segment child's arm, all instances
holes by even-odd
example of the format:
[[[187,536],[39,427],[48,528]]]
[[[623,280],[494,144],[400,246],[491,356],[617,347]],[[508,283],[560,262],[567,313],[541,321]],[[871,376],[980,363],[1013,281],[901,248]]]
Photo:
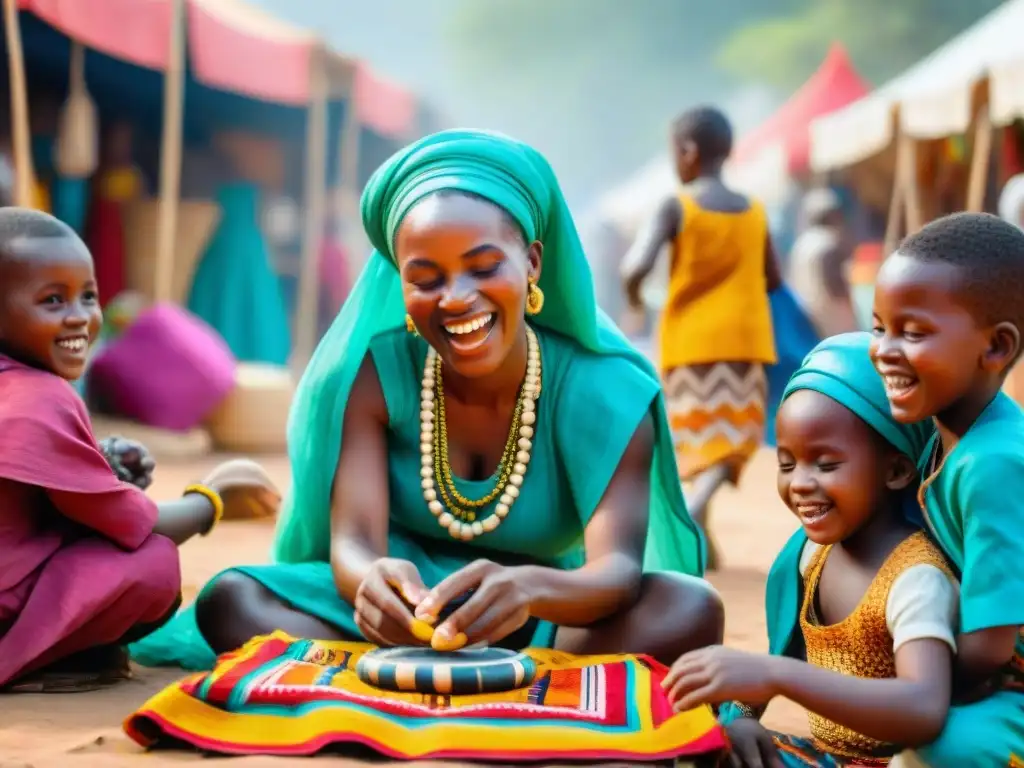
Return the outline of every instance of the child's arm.
[[[907,643],[896,652],[897,677],[890,679],[872,679],[847,676],[788,658],[778,656],[775,672],[777,693],[818,714],[872,738],[911,747],[933,742],[939,735],[947,717],[951,696],[952,649],[941,640],[926,638]]]
[[[968,698],[983,696],[985,692],[985,684],[1005,668],[1014,653],[1016,644],[1022,628],[1015,625],[1002,627],[995,627],[961,634],[958,639],[959,650],[955,672],[958,691]]]
[[[887,626],[895,649],[896,678],[883,679],[860,678],[834,672],[792,658],[741,653],[721,648],[698,651],[679,659],[664,683],[678,709],[686,709],[698,704],[737,700],[749,706],[765,705],[776,696],[784,696],[811,711],[881,741],[910,746],[928,743],[940,734],[949,708],[952,672],[953,632],[957,622],[957,590],[948,576],[933,566],[914,566],[899,576],[890,588],[886,611]]]
[[[641,305],[640,290],[643,282],[653,269],[663,246],[673,240],[678,234],[682,225],[682,212],[679,200],[674,196],[666,198],[660,205],[652,219],[645,225],[623,260],[623,276],[625,291],[632,307]]]
[[[952,652],[941,640],[921,639],[906,644],[896,653],[897,677],[889,679],[858,678],[834,672],[791,658],[748,653],[717,646],[693,652],[683,657],[673,666],[664,684],[677,711],[684,711],[706,703],[711,704],[734,700],[760,705],[777,696],[783,696],[820,715],[875,739],[908,746],[930,743],[940,734],[947,715],[950,699]]]
[[[963,521],[963,559],[961,595],[961,634],[958,640],[956,676],[958,690],[970,691],[990,680],[1011,661],[1024,617],[1024,568],[1024,512],[1024,457],[1015,450],[1001,450],[985,456],[972,456],[957,467],[955,503]]]
[[[770,232],[766,235],[765,250],[765,274],[767,291],[770,293],[777,289],[782,285],[783,281],[781,270]]]

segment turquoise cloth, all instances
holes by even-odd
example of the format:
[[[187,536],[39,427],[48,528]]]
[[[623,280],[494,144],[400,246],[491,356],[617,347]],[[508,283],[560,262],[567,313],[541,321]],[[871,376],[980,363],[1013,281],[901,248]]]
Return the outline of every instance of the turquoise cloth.
[[[497,134],[469,131],[447,131],[424,138],[397,153],[373,175],[362,197],[363,224],[375,249],[342,310],[318,348],[298,390],[289,423],[289,450],[293,474],[292,490],[279,518],[273,553],[276,565],[244,569],[274,592],[340,626],[352,626],[351,609],[342,602],[329,577],[330,493],[343,437],[341,427],[350,387],[368,349],[379,364],[391,349],[397,356],[390,369],[406,369],[399,381],[383,381],[391,421],[391,469],[412,480],[400,488],[397,475],[392,477],[392,528],[409,536],[389,539],[389,545],[413,547],[417,563],[437,559],[432,575],[439,576],[482,554],[480,543],[496,547],[495,557],[515,562],[529,552],[529,559],[569,567],[582,561],[579,538],[643,413],[653,410],[657,437],[651,473],[650,521],[644,569],[703,574],[703,541],[687,513],[680,486],[658,373],[597,307],[588,263],[553,171],[541,155],[528,146]],[[417,202],[439,190],[462,190],[489,199],[514,217],[528,238],[544,242],[544,264],[539,285],[546,297],[543,312],[531,319],[554,366],[544,372],[560,383],[551,400],[561,408],[551,418],[546,471],[533,466],[523,493],[533,483],[557,490],[555,499],[571,499],[571,506],[555,508],[549,498],[535,514],[519,501],[513,514],[528,514],[557,540],[545,542],[545,534],[511,522],[479,541],[458,546],[446,539],[420,498],[418,478],[400,441],[415,438],[404,420],[418,392],[424,347],[403,336],[405,309],[391,245],[402,219]],[[174,663],[199,669],[210,664],[209,649],[198,645],[193,616],[188,611],[133,648],[135,659],[148,664]]]
[[[765,366],[768,390],[764,444],[775,447],[775,418],[790,378],[799,367],[804,359],[820,340],[816,330],[789,287],[784,284],[769,294],[772,325],[776,349],[776,363]]]
[[[86,178],[74,178],[58,176],[53,181],[52,198],[53,215],[74,229],[80,235],[84,232],[89,203],[90,180]]]
[[[290,354],[291,342],[289,317],[279,279],[272,266],[270,253],[259,224],[259,193],[254,185],[239,182],[225,185],[218,190],[217,199],[221,209],[221,218],[204,254],[198,264],[188,302],[188,309],[213,327],[224,339],[239,361],[286,365]]]
[[[883,385],[870,360],[868,353],[871,336],[863,331],[829,337],[812,350],[786,387],[783,400],[796,391],[805,389],[820,392],[852,411],[900,451],[913,459],[920,455],[935,429],[929,424],[903,426],[892,418]],[[799,572],[799,560],[807,538],[802,528],[790,538],[770,569],[766,587],[766,617],[769,639],[769,652],[775,655],[795,655],[794,641],[799,633],[799,611],[802,595],[802,579]],[[721,719],[727,723],[740,715],[737,709],[729,705],[722,708]],[[911,511],[916,504],[908,493],[908,517],[915,518]]]
[[[993,627],[1024,624],[1024,460],[1024,412],[1010,397],[1000,392],[949,453],[938,475],[925,489],[926,521],[931,532],[961,576],[961,632],[970,632]],[[937,767],[1007,765],[1011,755],[1024,759],[1024,692],[1002,692],[975,704],[953,707],[940,739],[917,753],[928,765]],[[935,448],[936,434],[920,454],[922,471],[926,467]],[[1017,655],[1024,655],[1024,643],[1018,638]]]

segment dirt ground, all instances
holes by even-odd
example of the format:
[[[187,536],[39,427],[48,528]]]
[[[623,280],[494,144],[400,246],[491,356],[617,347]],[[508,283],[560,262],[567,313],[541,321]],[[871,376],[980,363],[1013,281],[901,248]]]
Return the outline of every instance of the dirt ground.
[[[121,766],[168,766],[200,760],[196,755],[181,753],[145,754],[121,732],[120,722],[145,700],[181,674],[172,670],[136,669],[136,679],[105,692],[71,695],[0,697],[0,768],[117,768]],[[774,457],[767,449],[756,457],[738,489],[725,489],[716,500],[712,525],[723,551],[724,569],[710,578],[724,598],[727,609],[726,643],[741,648],[764,651],[766,644],[763,610],[763,584],[771,560],[796,525],[775,494]],[[272,523],[225,523],[210,537],[189,543],[182,550],[186,599],[190,599],[207,579],[228,565],[265,562],[272,533]],[[211,458],[196,463],[161,462],[152,494],[157,498],[171,497],[190,481],[195,481],[219,459]],[[800,710],[784,701],[771,707],[766,722],[771,727],[803,734],[807,724]],[[229,760],[233,768],[275,767],[297,761],[256,757]],[[286,459],[272,458],[263,461],[283,491],[289,476]],[[321,757],[316,764],[353,765],[353,761]],[[227,760],[204,760],[219,764]]]

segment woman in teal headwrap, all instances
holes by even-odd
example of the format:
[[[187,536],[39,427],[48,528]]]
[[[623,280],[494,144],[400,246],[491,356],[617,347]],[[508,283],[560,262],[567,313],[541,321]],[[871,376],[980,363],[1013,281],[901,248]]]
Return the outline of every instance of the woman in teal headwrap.
[[[899,425],[890,415],[884,388],[869,359],[870,334],[852,333],[826,339],[811,352],[787,385],[778,419],[779,493],[802,524],[775,562],[766,585],[770,656],[718,648],[699,650],[682,657],[665,681],[680,708],[707,702],[743,701],[725,705],[721,711],[739,765],[826,766],[885,764],[902,746],[928,743],[939,734],[949,708],[958,598],[956,582],[937,546],[929,541],[917,523],[915,459],[927,439],[931,427]],[[757,722],[758,712],[774,695],[788,698],[808,709],[812,739],[767,733]]]
[[[289,440],[294,488],[277,527],[273,565],[236,568],[219,575],[198,597],[196,615],[202,638],[188,613],[134,649],[142,662],[208,665],[215,651],[232,650],[253,636],[280,628],[297,636],[359,639],[387,645],[432,643],[438,649],[479,642],[512,646],[553,646],[578,653],[626,651],[651,654],[669,663],[685,650],[721,641],[724,618],[719,598],[703,580],[702,540],[688,517],[679,486],[657,373],[596,307],[591,277],[573,222],[549,164],[533,148],[496,134],[449,130],[426,138],[397,153],[376,172],[363,194],[361,216],[375,251],[303,378],[290,419]],[[465,601],[450,618],[437,620],[442,607]]]

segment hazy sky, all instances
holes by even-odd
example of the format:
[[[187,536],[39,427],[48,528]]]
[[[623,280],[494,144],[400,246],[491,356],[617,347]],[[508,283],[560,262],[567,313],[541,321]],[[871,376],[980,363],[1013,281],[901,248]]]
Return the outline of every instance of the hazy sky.
[[[378,70],[409,87],[458,125],[504,131],[530,142],[545,153],[559,175],[566,194],[574,207],[594,202],[607,187],[623,180],[665,147],[660,135],[640,157],[634,144],[630,156],[613,154],[620,144],[612,140],[596,148],[594,141],[578,141],[569,145],[548,135],[551,118],[539,119],[533,105],[495,97],[501,90],[500,72],[495,72],[493,85],[486,94],[463,85],[466,79],[453,77],[454,57],[448,55],[443,37],[443,20],[463,3],[488,0],[248,0],[282,18],[320,32],[337,50],[367,60]],[[744,93],[729,94],[723,101],[740,132],[765,116],[775,101],[756,88]],[[629,133],[631,116],[622,112],[603,93],[595,93],[592,113],[587,119],[600,121],[607,137],[617,129]],[[666,105],[666,110],[674,112],[676,105]]]
[[[438,20],[458,4],[461,0],[248,0],[252,5],[259,6],[281,17],[318,31],[340,51],[367,60],[383,73],[396,79],[436,102],[458,102],[444,82],[446,66],[440,36]]]

